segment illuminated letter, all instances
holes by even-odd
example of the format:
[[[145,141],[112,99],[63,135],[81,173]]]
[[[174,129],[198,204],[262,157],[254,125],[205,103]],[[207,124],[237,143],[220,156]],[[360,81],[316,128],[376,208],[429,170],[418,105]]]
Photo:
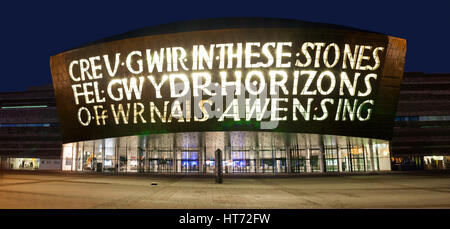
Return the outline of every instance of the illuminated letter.
[[[169,101],[164,101],[164,113],[162,116],[161,114],[157,107],[155,106],[154,102],[150,102],[150,108],[151,122],[154,123],[156,122],[154,118],[154,112],[156,112],[156,113],[161,120],[163,124],[164,123],[166,122],[167,112],[167,107],[169,103]]]
[[[265,112],[266,112],[270,99],[265,99],[265,102],[263,107],[261,110],[261,99],[255,99],[255,100],[252,106],[250,108],[250,100],[252,99],[246,99],[246,121],[248,121],[254,116],[253,113],[256,113],[256,119],[257,121],[261,121]]]
[[[126,64],[128,71],[134,74],[138,74],[142,73],[143,69],[143,63],[142,59],[139,59],[136,61],[138,65],[138,70],[134,70],[131,65],[131,61],[133,56],[136,55],[140,57],[142,56],[141,52],[139,51],[133,51],[127,56],[126,60]]]
[[[91,116],[89,110],[85,107],[80,107],[78,111],[78,120],[80,124],[84,126],[88,126],[89,125],[91,120]],[[87,115],[87,119],[86,122],[83,122],[81,119],[81,112],[84,111],[85,111]]]
[[[340,77],[341,75],[340,90],[339,95],[342,96],[344,95],[344,85],[345,85],[348,91],[351,96],[354,96],[355,94],[357,83],[357,81],[360,75],[360,73],[355,73],[353,81],[353,84],[351,84],[347,74],[346,72],[341,72]]]
[[[266,56],[267,60],[268,60],[266,64],[264,64],[260,63],[260,66],[264,68],[266,68],[270,67],[274,63],[274,59],[272,54],[269,49],[269,46],[272,46],[274,49],[276,44],[275,42],[267,42],[269,43],[265,43],[262,48],[262,53]]]
[[[371,66],[365,65],[367,66],[361,66],[362,62],[362,60],[368,60],[369,58],[369,56],[364,56],[364,50],[366,49],[370,50],[373,48],[370,46],[361,46],[361,47],[359,51],[358,60],[356,65],[356,69],[361,70],[366,70]]]
[[[328,95],[329,94],[334,90],[336,82],[334,74],[330,71],[323,71],[319,76],[317,82],[317,90],[318,90],[320,94],[324,95]],[[327,91],[323,91],[322,86],[322,80],[326,75],[330,80],[331,81],[329,89]]]
[[[226,48],[227,44],[216,44],[216,47],[219,48],[220,48],[220,52],[219,57],[220,60],[219,65],[219,69],[224,69],[225,65],[225,46]],[[194,62],[196,58],[195,57],[194,55]]]
[[[85,102],[88,104],[93,103],[95,102],[94,97],[94,92],[89,90],[88,87],[93,87],[92,82],[88,82],[90,83],[83,83],[83,89],[85,98]],[[92,96],[92,99],[89,98],[89,96]]]
[[[98,88],[98,82],[96,81],[93,82],[95,94],[96,100],[97,103],[101,103],[106,101],[105,98],[106,97],[100,98],[100,94]]]
[[[146,77],[150,80],[150,81],[154,87],[155,88],[156,98],[162,98],[161,93],[161,88],[164,83],[168,78],[168,77],[165,73],[162,77],[162,78],[159,84],[156,83],[155,78],[151,75]]]
[[[191,109],[190,100],[186,100],[184,106],[185,104],[185,114],[186,122],[190,122],[191,118]]]
[[[258,42],[248,42],[246,43],[245,52],[245,68],[255,68],[259,67],[259,63],[251,64],[251,58],[254,57],[259,58],[260,56],[261,55],[257,52],[258,53],[252,53],[252,46],[260,47],[260,43]]]
[[[86,59],[80,59],[80,66],[81,78],[84,82],[85,78],[85,73],[90,81],[91,80],[93,79],[91,75],[88,70],[89,70],[89,61]]]
[[[297,59],[296,64],[296,66],[301,67],[307,67],[311,64],[312,60],[311,56],[308,51],[308,48],[314,49],[314,44],[310,42],[305,42],[302,46],[301,51],[304,56],[305,56],[306,62],[304,64],[299,61],[301,60]]]
[[[172,71],[172,61],[171,52],[171,48],[166,48],[166,53],[167,67],[167,71],[170,72]]]
[[[359,45],[355,45],[354,53],[352,54],[349,44],[345,44],[345,46],[343,58],[343,64],[342,69],[346,69],[347,67],[347,58],[349,59],[350,63],[350,65],[351,69],[355,69],[356,59],[357,61],[357,55],[359,47]]]
[[[221,122],[223,121],[225,117],[233,117],[234,119],[234,121],[240,121],[238,109],[239,107],[238,103],[238,99],[233,99],[231,103],[229,104],[224,112],[217,121]],[[233,107],[233,113],[229,114],[228,113]]]
[[[337,110],[336,112],[335,121],[339,121],[340,117],[340,115],[342,108],[343,99],[341,98],[340,97],[338,104]]]
[[[294,75],[293,86],[293,90],[292,94],[295,95],[297,95],[298,85],[299,71],[294,71]]]
[[[373,71],[377,69],[380,65],[380,58],[378,54],[378,51],[382,51],[381,52],[385,49],[382,47],[378,47],[376,48],[375,48],[373,52],[373,56],[375,60],[375,65],[372,67],[369,66],[368,68],[369,70],[373,70]]]
[[[355,111],[356,111],[358,99],[355,99],[354,101],[353,108],[352,108],[350,103],[348,99],[345,99],[344,102],[343,115],[343,119],[341,120],[346,121],[347,119],[346,114],[348,111],[351,122],[352,121],[354,121]]]
[[[102,122],[102,125],[105,125],[106,124],[105,119],[109,117],[106,114],[107,110],[102,110],[102,112],[100,116],[99,116],[97,108],[103,109],[103,106],[101,105],[95,105],[97,106],[93,106],[95,114],[96,124],[97,125],[101,125],[99,121],[101,118]]]
[[[162,72],[163,68],[164,52],[164,48],[161,48],[160,51],[160,56],[157,51],[154,51],[153,54],[153,58],[151,55],[151,49],[146,49],[146,55],[148,71],[150,73],[152,73],[156,65],[156,68],[158,72]]]
[[[114,70],[111,69],[111,65],[109,60],[109,56],[107,55],[103,55],[103,56],[108,73],[110,77],[114,77],[117,72],[118,66],[119,66],[120,58],[120,53],[116,53],[115,63],[114,66]]]
[[[245,85],[246,89],[250,94],[255,95],[259,95],[264,89],[266,84],[265,81],[264,77],[261,71],[253,70],[255,71],[250,71],[247,75],[245,81]],[[260,82],[259,84],[260,86],[258,90],[256,91],[255,91],[252,89],[250,81],[253,75],[257,76],[258,77]],[[253,84],[256,88],[257,86],[257,81],[253,81]]]
[[[142,114],[144,111],[144,105],[141,103],[134,103],[134,124],[138,123],[137,122],[137,117],[139,116],[141,120],[142,123],[147,123],[145,119],[143,118]],[[138,111],[137,106],[138,104],[140,108]]]
[[[98,61],[100,60],[100,56],[96,56],[94,57],[90,57],[89,59],[92,70],[92,75],[94,79],[98,79],[102,78],[102,73],[98,74],[97,75],[97,70],[100,70],[101,71],[102,66],[100,65],[96,65],[95,63],[96,59]]]
[[[128,124],[128,121],[130,109],[130,103],[127,103],[127,108],[126,115],[123,108],[123,105],[121,104],[118,105],[118,112],[116,113],[114,104],[111,104],[111,108],[115,122],[115,123],[117,126],[120,122],[120,116],[122,116],[122,121],[123,119],[124,124]]]
[[[178,71],[178,64],[179,62],[184,71],[190,70],[185,66],[184,61],[185,57],[186,59],[186,51],[181,47],[174,47],[172,48],[173,64],[173,71]],[[178,51],[180,52],[180,56],[178,58]]]
[[[206,72],[199,72],[201,73],[194,72],[196,73],[192,73],[193,81],[193,96],[195,97],[199,96],[198,89],[200,89],[206,93],[208,95],[215,95],[215,93],[213,93],[209,90],[207,88],[211,83],[211,77],[210,73]],[[198,83],[198,80],[200,77],[205,79],[205,83],[204,84]]]
[[[77,63],[79,62],[75,60],[71,62],[69,66],[69,75],[72,80],[76,82],[80,81],[80,77],[76,78],[73,74],[73,65],[76,65],[74,64],[80,65]]]
[[[289,68],[291,67],[291,63],[290,61],[287,63],[283,64],[282,62],[282,58],[285,57],[291,57],[291,52],[283,53],[283,46],[287,46],[290,47],[292,46],[292,42],[277,42],[276,53],[276,67],[279,68]]]
[[[81,84],[74,84],[73,86],[72,84],[73,93],[75,101],[75,104],[78,105],[79,103],[78,97],[84,95],[84,93],[78,93],[77,88],[82,88]]]
[[[314,114],[313,120],[321,121],[326,119],[328,117],[328,113],[326,105],[327,102],[333,104],[334,104],[334,100],[330,98],[327,98],[322,100],[320,106],[321,104],[321,108],[323,112],[323,115],[320,117],[318,117]]]
[[[286,72],[281,70],[275,71],[276,70],[271,70],[270,72],[269,70],[270,80],[270,95],[278,95],[278,94],[275,90],[275,86],[278,85],[282,90],[285,95],[288,95],[289,93],[287,89],[286,88],[285,84],[287,81],[287,79],[288,77]],[[277,75],[282,76],[282,78],[280,81],[276,81],[276,77]]]
[[[194,45],[193,48],[193,70],[198,70],[196,69],[202,70],[204,69],[203,64],[204,61],[207,65],[209,69],[212,69],[213,65],[214,51],[214,44],[211,44],[210,47],[209,52],[209,56],[208,53],[203,45]]]
[[[368,114],[367,115],[365,118],[361,117],[361,111],[364,105],[367,104],[371,104],[373,107],[374,103],[374,100],[367,100],[365,101],[359,105],[357,112],[357,117],[359,121],[365,121],[369,120],[371,116],[372,110],[371,108],[367,109]]]
[[[319,68],[320,67],[320,63],[319,63],[321,48],[326,44],[324,43],[316,43],[318,42],[314,43],[315,47],[316,47],[315,62],[314,66],[315,68]]]
[[[122,84],[122,80],[120,79],[114,79],[110,81],[107,88],[107,91],[110,98],[116,101],[119,101],[123,99],[123,92],[122,88],[118,88],[119,93],[119,97],[115,97],[112,92],[112,87],[114,84],[118,84],[120,85]]]
[[[306,111],[305,109],[297,98],[293,98],[293,121],[297,121],[298,119],[296,113],[297,110],[299,110],[305,121],[309,121],[310,119],[310,115],[311,105],[314,99],[312,98],[308,98],[307,103],[307,107]]]
[[[337,64],[340,57],[340,53],[338,45],[334,43],[331,43],[331,44],[327,46],[324,52],[323,59],[324,62],[326,67],[328,68],[332,68],[333,67]],[[330,47],[334,47],[335,53],[335,58],[332,64],[330,65],[328,62],[328,54]]]
[[[277,117],[278,110],[279,111],[287,111],[287,108],[279,108],[278,106],[278,102],[281,101],[288,102],[288,99],[286,98],[272,98],[271,101],[271,121],[283,121],[287,120],[287,116],[281,117]]]
[[[228,49],[227,52],[228,59],[228,63],[227,68],[229,69],[233,68],[233,58],[236,58],[237,60],[236,68],[241,68],[242,66],[242,43],[237,43],[237,48],[236,53],[233,53],[233,45],[232,43],[230,44],[226,44]]]
[[[169,117],[167,122],[170,123],[173,117],[177,118],[178,120],[178,122],[184,122],[183,114],[182,111],[180,101],[176,100],[175,100],[172,105],[171,113]]]
[[[235,76],[236,80],[233,82],[227,82],[227,73],[226,71],[222,71],[220,72],[221,78],[221,84],[222,92],[222,96],[226,96],[227,94],[226,87],[229,86],[235,86],[236,92],[235,90],[235,95],[240,95],[241,93],[241,80],[242,72],[240,71],[235,71]]]
[[[367,75],[366,74],[365,80],[364,78],[365,84],[367,89],[366,92],[363,93],[359,91],[358,94],[359,97],[364,97],[369,95],[372,91],[372,87],[370,83],[370,78],[374,78],[376,81],[377,77],[377,74],[372,73]]]
[[[137,100],[140,100],[141,98],[142,91],[143,87],[144,77],[143,76],[139,77],[139,89],[136,83],[136,77],[130,77],[130,83],[128,86],[127,79],[128,78],[123,78],[122,81],[123,81],[123,85],[125,92],[127,100],[131,100],[133,91]]]
[[[189,85],[189,81],[186,75],[184,74],[170,74],[169,76],[170,86],[171,96],[172,98],[181,97],[185,95],[189,92],[190,87]],[[183,91],[179,93],[176,91],[175,84],[175,79],[179,79],[179,80],[183,81],[183,86],[184,84]]]
[[[300,75],[309,74],[309,76],[301,93],[299,94],[304,95],[315,95],[317,94],[317,90],[312,91],[308,91],[309,88],[312,83],[312,82],[314,78],[317,73],[317,71],[302,71],[301,70]]]
[[[208,112],[207,111],[204,106],[205,103],[207,103],[211,105],[213,104],[211,100],[201,100],[198,105],[200,108],[203,114],[203,118],[199,119],[195,116],[194,115],[194,120],[197,121],[202,122],[208,120],[209,116]]]

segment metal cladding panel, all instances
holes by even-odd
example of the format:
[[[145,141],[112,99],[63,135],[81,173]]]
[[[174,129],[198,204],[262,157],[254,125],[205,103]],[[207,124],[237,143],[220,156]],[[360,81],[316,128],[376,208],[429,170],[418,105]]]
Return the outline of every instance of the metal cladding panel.
[[[406,50],[406,41],[385,35],[361,31],[317,26],[293,28],[237,28],[194,31],[136,37],[99,43],[61,53],[51,57],[50,62],[63,141],[68,142],[143,134],[200,131],[267,131],[326,134],[384,139],[390,139],[402,76]],[[236,95],[237,91],[229,91],[232,87],[222,83],[222,75],[229,84],[240,75],[241,95]],[[256,113],[246,118],[256,108],[261,108],[261,121]],[[208,90],[194,89],[195,85],[201,88],[204,84],[214,95],[208,95]],[[187,95],[176,97],[177,93],[183,92],[185,88],[189,88]],[[159,96],[155,89],[162,82]],[[228,92],[227,96],[222,94],[222,85]],[[204,112],[208,112],[209,118],[201,122],[205,116]],[[242,58],[240,67],[238,57],[229,54],[236,54]],[[348,77],[348,82],[344,82],[343,74]],[[152,65],[156,59],[162,64]],[[355,92],[351,93],[352,86]]]

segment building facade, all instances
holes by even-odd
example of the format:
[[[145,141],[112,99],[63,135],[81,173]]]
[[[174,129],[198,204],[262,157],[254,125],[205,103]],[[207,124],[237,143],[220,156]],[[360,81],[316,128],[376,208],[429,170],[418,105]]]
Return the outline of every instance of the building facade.
[[[0,93],[0,155],[2,167],[11,169],[42,170],[61,170],[61,161],[62,141],[56,107],[53,87],[50,84],[45,86],[31,87],[26,91],[18,92],[6,92]]]
[[[214,150],[218,145],[235,154],[226,153],[227,171],[256,172],[279,172],[290,171],[315,172],[322,171],[321,166],[325,165],[327,171],[364,171],[364,167],[377,168],[379,161],[370,156],[370,146],[365,149],[361,147],[366,139],[348,138],[341,136],[322,136],[325,156],[321,153],[320,135],[298,134],[297,138],[291,133],[280,134],[249,132],[218,132],[207,135],[203,133],[191,133],[192,138],[184,134],[167,134],[104,139],[82,142],[75,148],[66,147],[63,152],[61,136],[52,85],[33,87],[23,92],[8,92],[0,93],[1,111],[1,157],[4,168],[19,169],[58,169],[89,172],[96,171],[112,172],[116,171],[127,172],[174,172],[203,171],[209,174],[213,171],[211,167],[214,163]],[[450,125],[449,116],[450,74],[429,74],[413,72],[405,72],[400,93],[393,134],[393,138],[390,142],[390,157],[392,170],[448,169]],[[388,151],[387,142],[380,141],[379,143],[372,142],[372,155],[378,154],[386,162]],[[256,151],[257,146],[261,141],[263,149],[275,144],[275,150]],[[263,139],[251,141],[238,141],[244,137],[257,139],[259,135]],[[251,142],[256,144],[244,147],[243,142]],[[193,139],[184,145],[180,139]],[[200,167],[200,161],[206,161],[206,168]],[[205,146],[209,142],[213,142],[209,150]],[[325,164],[321,163],[320,157],[325,158]],[[292,144],[299,140],[300,144]],[[245,168],[236,167],[238,164]],[[54,163],[59,163],[55,168]]]
[[[223,150],[223,173],[288,173],[377,171],[390,170],[389,142],[385,140],[326,135],[264,132],[232,131],[228,132],[200,132],[157,134],[103,139],[63,144],[63,170],[76,171],[131,172],[160,173],[213,173],[215,168],[215,151],[219,149]]]
[[[404,73],[397,111],[392,142],[392,161],[393,169],[397,170],[432,169],[450,169],[450,81],[450,74],[426,74],[418,72]]]
[[[225,173],[292,173],[377,171],[390,170],[390,143],[398,96],[402,79],[406,48],[406,40],[382,34],[333,25],[284,19],[249,18],[199,20],[175,23],[141,29],[98,41],[52,56],[50,62],[63,143],[62,170],[77,171],[165,173],[212,173],[216,167],[215,151],[223,152],[221,165]]]
[[[403,135],[404,120],[414,116],[408,93],[400,92],[406,48],[406,40],[382,34],[334,25],[283,19],[251,18],[235,18],[188,21],[146,28],[104,39],[52,56],[50,61],[54,87],[35,87],[24,92],[0,93],[1,165],[11,169],[51,169],[82,172],[146,173],[213,173],[216,167],[215,151],[222,151],[222,166],[225,173],[294,173],[383,171],[400,168],[397,163],[414,154],[402,145]],[[407,77],[401,90],[408,91],[419,77]],[[425,165],[427,160],[435,160],[442,156],[431,153],[434,158],[412,159]],[[430,113],[420,118],[437,119]],[[445,124],[441,114],[437,125]],[[396,101],[401,94],[399,108]]]

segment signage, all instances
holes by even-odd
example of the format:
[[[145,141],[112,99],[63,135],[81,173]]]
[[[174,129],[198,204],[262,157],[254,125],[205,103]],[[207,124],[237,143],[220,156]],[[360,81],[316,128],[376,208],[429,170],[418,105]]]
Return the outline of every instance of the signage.
[[[405,50],[405,40],[383,35],[358,31],[291,28],[240,28],[196,31],[144,36],[101,43],[61,53],[51,57],[51,68],[64,142],[144,134],[198,131],[269,131],[328,134],[386,139],[391,138],[392,128],[403,69]]]

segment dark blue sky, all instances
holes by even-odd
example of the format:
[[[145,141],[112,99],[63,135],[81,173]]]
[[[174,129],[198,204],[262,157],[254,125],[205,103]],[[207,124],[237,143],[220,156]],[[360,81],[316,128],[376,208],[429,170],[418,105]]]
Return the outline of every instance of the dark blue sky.
[[[284,1],[280,0],[266,1],[202,1],[198,2],[165,0],[155,1],[92,1],[77,0],[69,1],[42,2],[38,1],[22,2],[14,1],[0,7],[1,35],[1,78],[0,91],[9,91],[24,90],[29,86],[39,85],[51,83],[49,64],[50,56],[71,48],[106,37],[149,26],[185,20],[218,17],[272,17],[297,19],[307,21],[337,24],[386,34],[407,39],[407,53],[405,71],[420,71],[430,73],[450,73],[450,1],[444,1],[346,1]]]

